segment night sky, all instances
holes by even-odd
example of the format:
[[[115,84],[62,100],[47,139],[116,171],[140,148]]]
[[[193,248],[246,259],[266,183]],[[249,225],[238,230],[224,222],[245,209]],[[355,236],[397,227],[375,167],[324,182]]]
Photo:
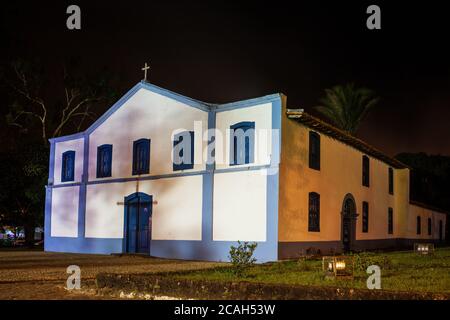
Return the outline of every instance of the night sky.
[[[124,93],[143,78],[141,69],[144,62],[150,62],[149,82],[193,98],[208,102],[229,102],[279,92],[287,94],[289,108],[303,108],[311,114],[325,88],[350,82],[373,89],[382,100],[362,125],[357,135],[390,155],[402,152],[423,152],[450,155],[450,51],[448,44],[450,37],[450,24],[447,11],[440,1],[426,1],[418,5],[410,1],[371,2],[361,1],[310,1],[286,2],[242,1],[212,2],[190,1],[159,4],[155,1],[85,1],[11,1],[1,4],[0,12],[1,62],[5,63],[18,57],[40,59],[50,74],[60,75],[62,62],[69,57],[79,57],[86,72],[98,68],[105,68],[117,78],[117,89]],[[368,30],[366,26],[366,7],[374,3],[381,7],[382,30]],[[74,3],[81,7],[81,30],[67,30],[66,25],[66,7]],[[105,110],[98,110],[99,115]]]

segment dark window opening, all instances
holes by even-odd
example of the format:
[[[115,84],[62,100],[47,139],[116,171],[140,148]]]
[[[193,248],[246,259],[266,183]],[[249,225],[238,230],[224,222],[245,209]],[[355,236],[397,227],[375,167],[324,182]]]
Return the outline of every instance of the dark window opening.
[[[362,219],[362,232],[366,233],[368,232],[369,224],[369,206],[368,202],[364,201],[363,200],[362,206],[363,210]]]
[[[421,233],[421,217],[419,216],[417,216],[417,230],[416,230],[418,235],[422,234]]]
[[[318,193],[312,192],[310,193],[309,194],[309,205],[308,226],[308,231],[313,232],[320,232],[320,196]]]
[[[389,194],[393,195],[394,188],[393,173],[393,169],[391,168],[390,167],[388,171],[389,179],[388,177],[389,181]]]
[[[393,234],[393,209],[390,207],[389,206],[388,213],[388,234]]]
[[[231,126],[230,129],[231,134],[230,141],[230,165],[234,165],[249,164],[254,162],[255,135],[255,122],[241,122]]]
[[[320,135],[315,132],[311,131],[309,133],[309,166],[311,169],[320,170]]]
[[[149,174],[150,155],[150,139],[141,139],[133,142],[133,158],[132,175]]]
[[[74,175],[75,155],[75,151],[67,151],[62,154],[61,179],[62,182],[73,181],[74,181]]]
[[[432,235],[432,222],[431,218],[428,218],[428,235],[432,236],[430,235]]]
[[[173,170],[175,171],[191,169],[194,167],[194,131],[188,131],[177,134],[174,138],[173,145]]]
[[[369,159],[368,157],[364,155],[362,158],[362,185],[368,187],[369,187],[370,183],[370,164]]]
[[[106,145],[102,145],[97,148],[97,171],[96,173],[98,178],[107,177],[111,177],[112,173],[112,145],[108,144],[104,144]]]

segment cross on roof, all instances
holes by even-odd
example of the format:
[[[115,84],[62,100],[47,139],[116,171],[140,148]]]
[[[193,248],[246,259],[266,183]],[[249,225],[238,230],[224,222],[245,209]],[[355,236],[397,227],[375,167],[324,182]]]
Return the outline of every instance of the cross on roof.
[[[144,81],[147,81],[147,70],[151,69],[150,68],[148,64],[146,62],[145,65],[141,70],[144,71]]]

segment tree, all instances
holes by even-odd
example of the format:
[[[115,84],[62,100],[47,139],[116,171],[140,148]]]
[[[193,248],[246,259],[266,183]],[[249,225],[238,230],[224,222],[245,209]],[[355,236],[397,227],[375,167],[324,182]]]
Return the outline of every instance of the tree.
[[[315,109],[331,120],[339,128],[351,134],[355,134],[355,133],[362,121],[367,115],[370,109],[377,103],[379,99],[375,97],[374,92],[366,88],[355,88],[354,84],[347,84],[343,86],[336,86],[330,89],[325,89],[325,97],[321,98],[320,101],[321,105],[315,107]]]
[[[25,142],[24,144],[20,145],[9,153],[0,153],[0,187],[0,225],[6,225],[16,228],[23,228],[25,233],[26,241],[29,245],[33,242],[35,226],[42,226],[45,196],[44,187],[46,183],[48,171],[48,152],[47,147],[39,144],[30,144]]]
[[[9,76],[5,83],[11,90],[12,101],[7,116],[8,124],[16,127],[25,132],[30,131],[30,127],[37,125],[43,144],[48,144],[48,138],[60,137],[67,126],[72,125],[79,131],[87,119],[95,119],[95,114],[92,110],[93,105],[110,100],[115,94],[107,84],[108,80],[101,77],[90,78],[84,74],[79,76],[69,73],[65,64],[61,69],[62,90],[60,94],[52,90],[52,97],[45,99],[45,92],[51,84],[45,76],[45,72],[39,63],[20,60],[12,61]],[[73,69],[77,68],[78,62],[71,61],[70,64]],[[54,106],[48,101],[55,100],[55,96],[59,98]]]
[[[48,174],[49,145],[48,138],[58,137],[71,131],[80,131],[88,125],[88,120],[96,118],[93,110],[103,104],[107,105],[116,96],[110,85],[110,77],[103,71],[97,71],[91,76],[85,74],[77,75],[74,70],[81,70],[74,59],[63,65],[58,77],[41,67],[40,63],[21,60],[16,60],[7,67],[2,69],[2,88],[6,93],[5,100],[9,107],[5,119],[5,123],[18,130],[7,130],[8,139],[4,139],[7,143],[0,152],[0,224],[24,228],[27,243],[32,244],[35,226],[43,226],[43,217],[45,198],[45,186],[47,182]]]

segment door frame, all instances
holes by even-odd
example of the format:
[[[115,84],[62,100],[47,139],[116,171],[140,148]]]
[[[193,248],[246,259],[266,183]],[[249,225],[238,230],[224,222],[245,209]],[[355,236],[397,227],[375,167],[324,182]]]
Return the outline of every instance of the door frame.
[[[344,219],[349,218],[350,220],[350,238],[349,251],[351,251],[355,250],[356,238],[356,226],[357,218],[360,214],[357,214],[357,207],[356,202],[354,197],[351,193],[347,193],[344,198],[342,203],[341,216],[341,240],[342,252],[346,252],[343,241],[344,239]],[[345,205],[348,200],[352,201],[354,206],[354,210],[349,215],[345,215]]]
[[[128,224],[129,216],[128,214],[129,210],[128,204],[129,202],[138,198],[137,226],[139,221],[140,203],[143,202],[150,202],[150,211],[149,216],[152,217],[153,208],[152,207],[152,201],[153,197],[145,193],[140,192],[136,192],[124,197],[124,227],[123,231],[122,252],[125,253],[129,253],[128,248]],[[138,251],[137,247],[138,245],[138,234],[136,231],[136,251]],[[150,241],[151,243],[151,238],[149,238],[149,250],[148,254],[150,255],[151,246]],[[151,229],[150,231],[151,226],[149,224],[149,233],[151,236]]]

